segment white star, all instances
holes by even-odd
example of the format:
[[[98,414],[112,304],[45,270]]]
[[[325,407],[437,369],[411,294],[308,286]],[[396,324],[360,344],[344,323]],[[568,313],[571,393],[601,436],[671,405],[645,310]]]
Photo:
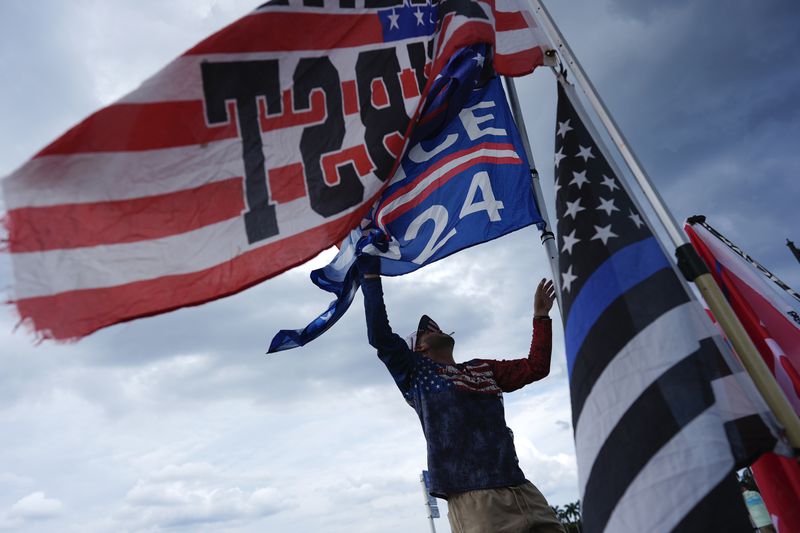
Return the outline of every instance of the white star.
[[[614,190],[619,188],[619,187],[616,183],[613,178],[610,178],[604,174],[603,179],[601,184],[606,186],[608,187],[610,191],[615,191]]]
[[[613,237],[619,237],[611,231],[611,224],[604,227],[593,225],[596,231],[595,235],[590,239],[593,240],[599,239],[602,240],[603,244],[606,245],[608,240]]]
[[[563,138],[564,138],[567,132],[572,130],[573,128],[569,126],[570,119],[569,119],[564,122],[558,122],[558,127],[557,136],[559,135]]]
[[[485,58],[479,53],[477,53],[475,57],[472,59],[477,62],[476,63],[477,65],[482,67],[484,64],[484,62]]]
[[[641,219],[639,214],[633,212],[631,208],[629,218],[633,221],[637,228],[638,229],[642,224],[643,226],[643,222]]]
[[[425,23],[423,19],[424,17],[424,13],[420,11],[419,7],[416,8],[418,9],[414,12],[414,16],[416,17],[417,23],[416,21],[417,26],[422,25],[426,24]]]
[[[586,172],[585,170],[581,172],[573,172],[573,178],[568,185],[577,185],[578,188],[581,189],[583,184],[589,181],[586,176]]]
[[[561,160],[566,157],[563,153],[563,148],[562,146],[555,154],[555,166],[557,169],[559,165]]]
[[[581,144],[579,147],[580,149],[578,153],[577,153],[575,157],[580,157],[584,158],[584,162],[587,162],[589,158],[595,158],[591,151],[591,146],[587,147],[583,147]]]
[[[579,211],[586,210],[580,204],[581,199],[579,198],[573,202],[566,201],[567,207],[566,211],[564,216],[571,216],[574,220]]]
[[[399,20],[399,15],[395,13],[394,8],[389,16],[390,26],[390,30],[394,28],[395,28],[399,29],[398,18]]]
[[[564,242],[561,250],[562,252],[566,251],[568,253],[572,253],[572,247],[581,240],[575,237],[576,229],[574,229],[569,235],[565,235],[563,239]]]
[[[554,192],[556,195],[561,188],[561,186],[559,182],[556,182],[554,190]]]
[[[599,196],[600,204],[596,209],[599,210],[603,210],[610,216],[612,211],[620,211],[614,204],[614,199],[607,200]]]
[[[564,291],[569,292],[571,287],[571,283],[578,277],[572,274],[572,266],[571,264],[566,272],[562,273],[562,287]]]

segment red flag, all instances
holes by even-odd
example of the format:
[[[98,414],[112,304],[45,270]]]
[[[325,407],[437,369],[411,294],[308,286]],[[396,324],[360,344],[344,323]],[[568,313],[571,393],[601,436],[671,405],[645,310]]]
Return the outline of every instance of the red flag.
[[[795,410],[800,415],[800,312],[800,295],[701,219],[691,219],[685,226],[685,231],[727,297],[732,307]],[[800,531],[800,467],[795,461],[769,453],[754,463],[752,469],[760,491],[769,512],[779,531]]]
[[[14,302],[22,319],[44,338],[78,338],[112,324],[230,295],[300,264],[339,241],[359,221],[394,170],[425,96],[426,86],[456,49],[480,41],[495,44],[497,72],[509,75],[527,74],[544,61],[542,32],[516,0],[445,0],[436,4],[380,1],[322,3],[279,0],[264,5],[193,47],[121,100],[94,113],[46,147],[2,182],[9,246],[14,272]]]

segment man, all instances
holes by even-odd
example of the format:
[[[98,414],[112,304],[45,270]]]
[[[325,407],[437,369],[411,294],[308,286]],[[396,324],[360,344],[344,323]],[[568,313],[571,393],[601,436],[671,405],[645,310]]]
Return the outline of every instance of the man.
[[[564,529],[540,492],[524,476],[518,464],[511,431],[505,423],[502,395],[546,376],[549,372],[551,349],[551,327],[549,315],[555,295],[552,282],[543,280],[538,285],[534,300],[534,334],[528,358],[506,361],[475,359],[459,364],[453,360],[454,339],[441,331],[437,324],[425,314],[421,319],[417,331],[407,342],[391,330],[384,305],[377,258],[365,255],[357,260],[362,282],[369,341],[387,367],[407,402],[418,413],[426,439],[432,495],[448,500],[448,516],[453,533],[564,533]]]

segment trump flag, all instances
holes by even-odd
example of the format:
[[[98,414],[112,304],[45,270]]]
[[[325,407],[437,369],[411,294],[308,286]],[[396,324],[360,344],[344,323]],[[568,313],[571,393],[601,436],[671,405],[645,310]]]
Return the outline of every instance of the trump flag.
[[[75,339],[112,324],[212,300],[241,290],[296,266],[341,240],[360,221],[397,167],[424,100],[429,80],[433,80],[454,52],[471,43],[486,43],[495,49],[497,71],[507,75],[524,75],[543,62],[543,35],[525,6],[515,0],[482,1],[474,0],[343,0],[336,2],[277,0],[264,5],[186,51],[134,91],[83,120],[3,180],[6,239],[14,270],[13,299],[20,316],[41,338]]]

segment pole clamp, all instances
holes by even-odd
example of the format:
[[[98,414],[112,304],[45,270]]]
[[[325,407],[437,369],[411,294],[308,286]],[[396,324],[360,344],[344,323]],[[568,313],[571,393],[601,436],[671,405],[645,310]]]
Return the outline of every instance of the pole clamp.
[[[708,268],[695,249],[689,242],[676,248],[675,253],[677,260],[677,264],[681,272],[684,276],[686,280],[692,282],[700,276],[709,272]]]
[[[540,233],[540,238],[542,243],[543,243],[548,240],[556,238],[553,232],[548,230],[545,230]]]

